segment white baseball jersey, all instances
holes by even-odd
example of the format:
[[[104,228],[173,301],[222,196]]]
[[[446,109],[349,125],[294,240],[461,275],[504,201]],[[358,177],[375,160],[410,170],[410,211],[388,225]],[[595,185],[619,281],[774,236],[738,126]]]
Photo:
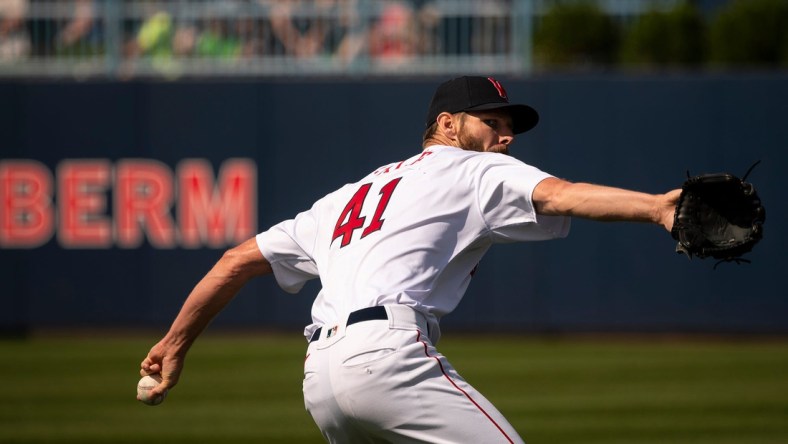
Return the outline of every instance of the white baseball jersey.
[[[507,155],[475,152],[447,146],[431,146],[409,159],[381,167],[355,183],[347,185],[317,201],[312,208],[257,235],[257,243],[264,257],[271,263],[277,282],[286,292],[297,293],[309,279],[320,277],[322,288],[312,307],[313,323],[304,330],[307,337],[319,326],[340,321],[353,311],[370,306],[397,304],[407,305],[424,314],[433,322],[455,309],[467,288],[474,270],[484,254],[493,243],[542,240],[567,236],[570,224],[569,218],[537,215],[531,199],[535,186],[550,175]]]

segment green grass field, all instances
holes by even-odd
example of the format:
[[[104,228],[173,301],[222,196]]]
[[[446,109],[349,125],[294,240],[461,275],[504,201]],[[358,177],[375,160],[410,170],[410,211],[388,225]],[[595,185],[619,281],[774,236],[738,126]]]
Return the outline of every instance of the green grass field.
[[[440,347],[462,374],[496,404],[530,444],[537,443],[788,443],[788,340],[662,340],[655,338],[548,339],[531,337],[448,334]],[[157,337],[149,336],[85,335],[66,337],[36,336],[28,340],[0,340],[0,375],[4,384],[0,413],[0,443],[259,443],[320,443],[323,439],[302,406],[301,373],[305,343],[297,334],[206,335],[193,348],[180,384],[160,407],[146,407],[134,399],[138,364]]]

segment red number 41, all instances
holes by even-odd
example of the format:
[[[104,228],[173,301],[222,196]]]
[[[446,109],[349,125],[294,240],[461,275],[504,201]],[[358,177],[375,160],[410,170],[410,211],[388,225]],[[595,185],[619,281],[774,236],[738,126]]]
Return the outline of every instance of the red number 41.
[[[366,218],[361,216],[362,207],[372,184],[368,183],[361,186],[352,197],[341,213],[337,221],[332,238],[332,242],[338,238],[342,237],[341,247],[347,246],[351,241],[354,230],[363,228]],[[378,203],[371,221],[369,225],[362,231],[361,238],[367,237],[366,236],[381,229],[384,221],[382,218],[394,190],[402,178],[397,178],[384,185],[379,193],[381,197]]]

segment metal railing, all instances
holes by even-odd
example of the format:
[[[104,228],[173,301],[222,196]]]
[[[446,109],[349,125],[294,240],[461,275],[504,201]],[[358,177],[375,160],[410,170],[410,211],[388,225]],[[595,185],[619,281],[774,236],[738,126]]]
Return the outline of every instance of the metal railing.
[[[100,77],[123,79],[141,76],[172,78],[183,76],[311,76],[424,75],[454,73],[524,74],[530,72],[533,28],[552,3],[548,0],[157,0],[0,0],[0,76],[33,77]],[[642,13],[649,8],[673,6],[678,0],[596,0],[610,14],[625,19]]]

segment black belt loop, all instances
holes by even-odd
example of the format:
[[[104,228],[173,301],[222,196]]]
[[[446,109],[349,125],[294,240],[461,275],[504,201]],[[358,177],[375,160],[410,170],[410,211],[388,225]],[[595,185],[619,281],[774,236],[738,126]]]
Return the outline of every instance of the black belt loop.
[[[374,320],[387,320],[388,318],[386,310],[384,306],[375,306],[358,310],[351,313],[348,317],[346,324],[346,326],[365,321]],[[313,332],[309,341],[310,343],[318,340],[322,331],[322,326]]]

